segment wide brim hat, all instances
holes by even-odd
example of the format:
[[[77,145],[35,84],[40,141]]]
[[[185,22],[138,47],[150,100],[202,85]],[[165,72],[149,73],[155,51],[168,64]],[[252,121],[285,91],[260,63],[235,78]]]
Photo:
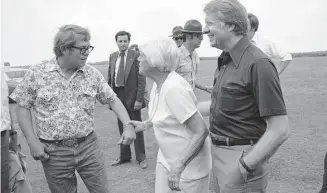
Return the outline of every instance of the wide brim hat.
[[[195,20],[190,20],[186,22],[184,26],[184,29],[181,31],[184,33],[199,33],[203,34],[202,27],[201,23],[199,21]]]
[[[175,26],[172,31],[172,35],[169,35],[169,37],[177,37],[181,35],[182,35],[182,33],[183,27],[179,26]]]

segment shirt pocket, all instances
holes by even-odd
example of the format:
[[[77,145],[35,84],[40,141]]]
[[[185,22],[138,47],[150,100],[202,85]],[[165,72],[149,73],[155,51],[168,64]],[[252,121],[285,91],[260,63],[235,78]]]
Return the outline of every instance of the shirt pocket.
[[[220,96],[218,101],[219,107],[220,110],[225,112],[234,113],[239,111],[246,105],[247,101],[245,94],[239,88],[225,87],[221,87],[221,91]]]
[[[181,65],[177,68],[176,72],[183,74],[186,74],[192,72],[192,70],[191,66],[184,64],[185,65]]]
[[[86,113],[91,114],[94,112],[96,100],[96,92],[97,91],[93,90],[82,89],[80,93],[79,94],[78,99],[77,97],[78,104]]]
[[[37,94],[36,102],[36,106],[39,106],[43,111],[47,111],[51,113],[57,110],[58,109],[60,100],[59,99],[59,90],[51,90],[43,89],[45,90],[40,90]]]

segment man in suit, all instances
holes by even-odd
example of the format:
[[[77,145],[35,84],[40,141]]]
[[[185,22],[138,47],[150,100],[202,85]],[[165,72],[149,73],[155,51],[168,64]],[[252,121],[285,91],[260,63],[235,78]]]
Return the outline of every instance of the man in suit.
[[[141,121],[141,113],[142,103],[144,99],[145,85],[145,77],[139,74],[139,64],[138,60],[139,53],[134,51],[135,50],[128,49],[131,37],[131,33],[124,31],[120,31],[115,35],[115,39],[119,50],[111,54],[109,58],[108,83],[117,95],[124,105],[131,119],[134,120]],[[140,163],[141,168],[145,169],[147,167],[147,163],[145,153],[144,137],[142,132],[137,133],[136,139],[134,143],[136,155],[136,160]],[[112,164],[112,166],[116,166],[131,161],[131,151],[129,145],[120,145],[120,155]],[[123,132],[123,126],[122,122],[118,119],[118,125],[120,134],[124,133]]]

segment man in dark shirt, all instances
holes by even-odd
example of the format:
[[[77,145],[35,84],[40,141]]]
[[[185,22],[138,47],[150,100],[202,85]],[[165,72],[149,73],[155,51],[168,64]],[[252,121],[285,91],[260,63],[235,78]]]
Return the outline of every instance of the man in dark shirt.
[[[247,10],[236,0],[213,0],[205,6],[204,11],[206,15],[206,26],[204,31],[208,36],[212,47],[223,50],[218,60],[218,65],[215,75],[211,101],[199,103],[198,107],[203,115],[210,115],[210,129],[212,144],[213,173],[217,185],[216,192],[265,192],[267,186],[269,169],[268,164],[268,160],[289,136],[288,118],[277,71],[275,67],[267,55],[263,53],[260,49],[250,43],[247,33],[248,29],[247,16]]]

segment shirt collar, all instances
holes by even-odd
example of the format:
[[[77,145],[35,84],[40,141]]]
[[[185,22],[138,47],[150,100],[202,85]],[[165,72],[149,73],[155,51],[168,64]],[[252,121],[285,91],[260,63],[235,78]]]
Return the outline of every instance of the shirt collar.
[[[128,52],[128,48],[125,52],[125,55],[124,56],[126,57]],[[118,55],[119,57],[122,52],[120,51],[118,51]]]
[[[190,56],[191,58],[194,54],[195,56],[196,51],[194,50],[192,53],[192,55],[184,45],[183,43],[180,47],[181,50],[184,56],[186,57]]]
[[[57,61],[57,58],[54,58],[52,59],[45,64],[45,71],[48,72],[57,71],[61,71],[60,67]],[[84,73],[86,69],[86,63],[85,65],[78,69],[77,71],[80,72]]]
[[[218,58],[218,69],[220,70],[222,66],[228,64],[231,59],[230,54],[227,52],[223,51]]]
[[[244,36],[244,37],[240,39],[234,47],[229,52],[232,59],[236,67],[240,66],[239,65],[243,55],[245,51],[248,47],[250,45],[250,41],[247,35]]]

